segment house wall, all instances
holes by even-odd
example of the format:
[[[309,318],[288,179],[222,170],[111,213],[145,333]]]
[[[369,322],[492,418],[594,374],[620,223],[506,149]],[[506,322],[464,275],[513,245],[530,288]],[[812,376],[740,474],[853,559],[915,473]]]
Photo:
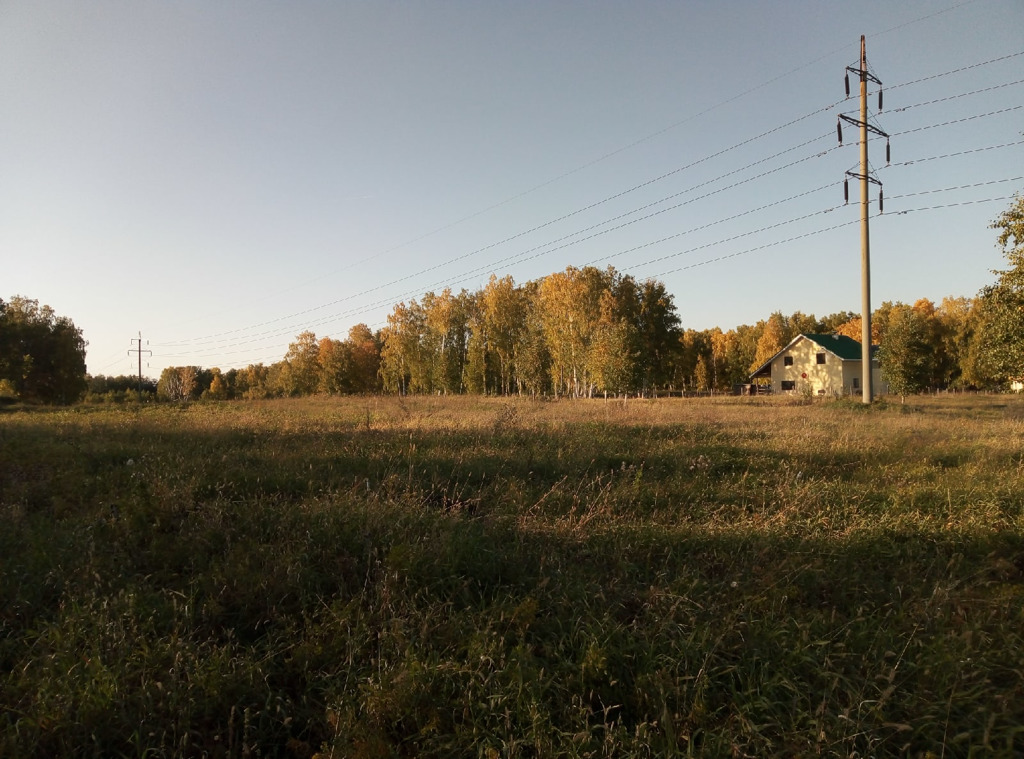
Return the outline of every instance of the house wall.
[[[842,393],[844,380],[842,362],[839,357],[822,349],[816,343],[803,338],[774,359],[771,368],[773,393],[792,392],[798,394],[809,393],[816,395],[822,390],[826,394]],[[783,391],[782,381],[795,381],[795,389],[791,391]],[[825,352],[825,364],[817,364],[816,356],[820,352]],[[793,366],[785,366],[785,356],[793,356]]]
[[[842,361],[844,374],[843,385],[847,394],[859,394],[863,391],[860,385],[862,361]],[[872,359],[872,386],[874,395],[888,394],[888,385],[882,379],[878,359]],[[854,389],[854,377],[858,381]]]
[[[774,359],[771,367],[772,389],[774,393],[845,395],[860,393],[861,360],[843,360],[808,339],[802,339]],[[882,381],[877,360],[873,360],[872,375],[873,389],[876,394],[888,393],[887,387]],[[793,391],[782,390],[782,381],[792,381],[796,383]],[[825,353],[825,364],[818,364],[816,357],[818,353]],[[792,366],[785,366],[785,356],[793,356]],[[858,386],[854,388],[854,377]]]

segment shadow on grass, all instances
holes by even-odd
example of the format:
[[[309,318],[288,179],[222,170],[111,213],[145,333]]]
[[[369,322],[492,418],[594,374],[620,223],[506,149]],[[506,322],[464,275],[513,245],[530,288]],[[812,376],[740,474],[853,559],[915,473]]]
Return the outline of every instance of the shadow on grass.
[[[3,430],[0,598],[0,755],[311,755],[317,751],[354,756],[796,755],[1020,754],[1024,747],[1024,537],[1016,530],[938,529],[906,522],[900,530],[861,520],[845,531],[725,521],[714,507],[736,501],[739,480],[780,499],[808,477],[841,482],[853,465],[845,456],[748,449],[711,429],[695,426],[477,430],[426,431],[337,429],[325,431],[150,429],[57,430],[33,423]],[[643,517],[673,499],[678,521]]]

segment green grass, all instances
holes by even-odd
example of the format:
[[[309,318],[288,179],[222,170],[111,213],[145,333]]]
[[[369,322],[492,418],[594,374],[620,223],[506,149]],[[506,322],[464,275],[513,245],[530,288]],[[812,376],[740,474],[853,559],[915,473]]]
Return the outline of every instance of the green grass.
[[[789,403],[759,399],[557,402],[476,398],[366,398],[0,412],[0,756],[578,757],[731,756],[1021,756],[1024,741],[1024,399],[993,396],[915,400],[900,404]]]

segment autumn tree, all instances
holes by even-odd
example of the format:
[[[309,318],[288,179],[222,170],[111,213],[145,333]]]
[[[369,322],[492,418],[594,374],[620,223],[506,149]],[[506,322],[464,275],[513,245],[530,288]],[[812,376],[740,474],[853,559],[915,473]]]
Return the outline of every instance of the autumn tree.
[[[536,396],[546,393],[551,389],[551,356],[544,334],[544,326],[539,303],[540,282],[532,281],[522,286],[521,290],[524,303],[525,321],[519,334],[514,356],[514,369],[517,392]]]
[[[157,393],[159,397],[173,401],[187,401],[195,399],[201,392],[198,388],[198,379],[201,368],[196,366],[183,366],[179,367],[167,367],[162,372],[157,385]]]
[[[708,363],[705,356],[701,355],[697,360],[694,376],[694,386],[698,392],[707,392],[711,387],[708,369]]]
[[[576,268],[569,266],[565,271],[550,275],[541,281],[538,302],[545,337],[551,357],[551,377],[556,391],[575,397],[587,396],[594,386],[589,370],[589,352],[592,339],[599,320],[601,295],[606,288],[605,274],[593,267]]]
[[[351,347],[347,342],[325,337],[319,340],[317,352],[318,374],[317,388],[319,392],[333,395],[351,392],[352,360],[352,352]]]
[[[752,373],[780,351],[790,340],[790,330],[785,318],[780,312],[774,312],[764,324],[757,342],[755,356],[747,370]]]
[[[356,393],[368,393],[379,389],[380,348],[378,340],[370,328],[363,322],[350,328],[346,341],[349,346],[351,359],[349,382],[350,391]]]
[[[934,369],[939,387],[948,388],[960,386],[964,381],[963,376],[972,337],[972,302],[970,298],[946,296],[936,309],[934,315],[934,330],[938,343]]]
[[[269,393],[267,378],[268,370],[261,362],[260,364],[251,364],[244,368],[229,370],[224,376],[229,388],[229,396],[234,398],[257,399],[266,397]]]
[[[221,371],[215,368],[211,370],[211,378],[209,386],[202,394],[202,398],[210,400],[226,400],[228,397],[228,387]]]
[[[838,332],[839,328],[849,322],[857,316],[854,312],[848,311],[840,311],[821,318],[819,323],[820,325],[818,331],[825,334],[832,334]],[[859,320],[858,322],[858,330],[859,328]]]
[[[285,356],[280,380],[283,393],[287,395],[310,395],[316,393],[320,384],[319,344],[315,334],[310,331],[304,331],[298,335],[295,341],[291,343]]]
[[[637,331],[635,325],[620,312],[616,297],[610,289],[601,294],[600,316],[592,338],[589,350],[588,371],[596,388],[607,393],[619,394],[632,390],[636,384]]]
[[[698,366],[702,366],[703,378],[705,386],[708,378],[708,364],[711,354],[711,341],[709,332],[687,329],[680,334],[677,370],[680,381],[683,386],[691,389],[698,388],[697,375]]]
[[[480,302],[481,327],[485,330],[486,339],[482,341],[494,356],[499,391],[504,394],[512,393],[515,376],[516,354],[521,344],[521,337],[527,322],[528,299],[522,289],[516,287],[511,276],[499,278],[492,274],[481,295]]]
[[[482,293],[476,293],[467,300],[466,308],[469,333],[466,349],[466,360],[463,380],[467,391],[476,394],[487,394],[493,389],[495,381],[493,364],[494,352],[491,345],[488,322],[485,316]]]
[[[422,330],[419,343],[420,363],[423,369],[424,378],[419,384],[419,388],[428,391],[435,389],[447,394],[461,392],[469,337],[468,316],[465,291],[456,297],[447,287],[439,296],[429,291],[422,299]]]
[[[756,354],[756,346],[760,336],[759,331],[756,327],[748,325],[740,325],[734,329],[723,332],[717,328],[712,331],[712,355],[711,374],[714,388],[720,390],[729,390],[734,384],[748,382],[750,367]]]

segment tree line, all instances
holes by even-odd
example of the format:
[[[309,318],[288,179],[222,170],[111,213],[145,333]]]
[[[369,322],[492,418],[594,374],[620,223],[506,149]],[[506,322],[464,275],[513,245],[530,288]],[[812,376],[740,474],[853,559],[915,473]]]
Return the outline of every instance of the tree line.
[[[21,400],[29,403],[69,404],[78,400],[86,389],[85,341],[81,332],[68,317],[58,316],[50,306],[42,305],[37,301],[16,295],[6,302],[0,299],[0,398]]]
[[[383,392],[591,397],[601,395],[725,392],[732,389],[800,333],[839,333],[861,340],[861,319],[849,311],[818,317],[798,312],[788,315],[777,312],[753,325],[702,330],[683,329],[673,297],[658,279],[639,281],[614,269],[570,268],[519,285],[509,276],[493,276],[481,290],[433,293],[395,305],[379,332],[357,324],[342,341],[301,332],[280,362],[228,370],[189,366],[167,367],[156,382],[143,382],[143,397],[171,400],[230,399]],[[946,297],[938,304],[923,298],[912,304],[885,301],[872,314],[872,343],[879,344],[882,370],[894,392],[909,393],[925,389],[998,388],[1024,376],[1024,198],[1018,197],[991,225],[1010,266],[974,298]],[[123,400],[139,390],[137,378],[85,377],[84,340],[71,321],[34,301],[17,297],[0,304],[0,394],[46,403],[69,403],[87,394],[87,400]]]

